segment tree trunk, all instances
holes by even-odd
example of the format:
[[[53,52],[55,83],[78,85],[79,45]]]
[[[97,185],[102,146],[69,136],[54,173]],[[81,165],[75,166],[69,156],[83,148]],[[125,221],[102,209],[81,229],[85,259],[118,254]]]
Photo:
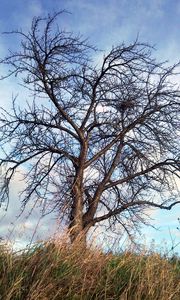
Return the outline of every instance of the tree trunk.
[[[70,239],[71,243],[76,243],[76,242],[80,243],[80,242],[84,245],[82,246],[86,246],[86,235],[84,231],[83,216],[83,195],[82,180],[82,176],[79,176],[75,178],[74,183],[72,189],[72,193],[73,203],[71,213],[69,229]]]
[[[82,137],[83,141],[81,147],[81,152],[79,158],[79,163],[77,168],[76,166],[76,172],[71,192],[73,202],[71,211],[70,220],[69,231],[70,229],[70,237],[71,243],[75,243],[76,241],[81,242],[86,248],[86,233],[84,229],[83,214],[83,204],[84,198],[83,200],[84,194],[83,181],[84,165],[86,158],[87,151],[88,147],[87,140],[86,142],[83,136]]]

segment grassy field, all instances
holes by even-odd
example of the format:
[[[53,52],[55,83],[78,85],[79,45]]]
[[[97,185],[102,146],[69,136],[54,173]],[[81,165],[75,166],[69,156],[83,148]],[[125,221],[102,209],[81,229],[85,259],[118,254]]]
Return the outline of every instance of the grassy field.
[[[139,254],[128,251],[118,254],[105,254],[101,251],[97,249],[88,249],[84,250],[80,243],[72,247],[65,241],[57,241],[39,244],[21,252],[15,253],[2,244],[0,247],[0,299],[3,300],[58,300],[62,299],[77,300],[103,299],[138,300],[180,300],[180,260],[177,258],[172,259],[163,258],[159,254],[153,253],[149,254],[144,252]]]

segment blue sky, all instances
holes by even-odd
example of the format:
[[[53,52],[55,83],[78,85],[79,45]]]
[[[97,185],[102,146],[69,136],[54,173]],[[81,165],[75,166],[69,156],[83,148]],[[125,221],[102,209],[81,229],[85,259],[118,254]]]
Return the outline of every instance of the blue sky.
[[[106,51],[114,45],[124,42],[128,43],[135,40],[138,34],[140,41],[147,42],[156,46],[155,56],[161,60],[168,60],[172,63],[177,62],[180,58],[180,0],[91,0],[87,1],[79,0],[18,0],[10,1],[0,0],[0,31],[2,32],[21,28],[26,31],[29,27],[33,16],[44,15],[50,12],[58,11],[64,9],[72,14],[67,14],[60,18],[60,25],[67,30],[83,33],[84,37],[88,37],[91,44],[95,44],[98,48]],[[28,221],[24,218],[15,222],[14,215],[18,214],[19,205],[17,198],[17,194],[20,184],[17,177],[12,185],[11,197],[11,201],[8,213],[0,222],[0,235],[5,235],[8,228],[13,228],[14,225],[9,223],[14,222],[18,225],[14,236],[18,237],[20,243],[24,240],[28,239],[38,219],[38,211]],[[172,212],[160,212],[154,211],[151,216],[155,219],[154,223],[161,230],[157,231],[147,228],[143,230],[146,240],[150,241],[154,238],[157,243],[162,245],[162,240],[165,239],[171,244],[169,230],[177,241],[180,240],[180,233],[175,229],[178,225],[177,218],[180,217],[180,207],[175,207]],[[0,82],[0,106],[9,107],[12,94],[17,92],[19,88],[14,80],[10,79],[5,82]],[[16,41],[15,37],[10,38],[1,34],[0,37],[0,57],[6,54],[8,48],[11,48]],[[54,224],[54,219],[48,217],[48,219],[41,222],[41,229],[38,233],[38,237],[47,236],[49,231],[49,226]],[[21,228],[28,233],[22,238]],[[5,215],[1,209],[0,216]],[[5,72],[1,66],[0,72]]]

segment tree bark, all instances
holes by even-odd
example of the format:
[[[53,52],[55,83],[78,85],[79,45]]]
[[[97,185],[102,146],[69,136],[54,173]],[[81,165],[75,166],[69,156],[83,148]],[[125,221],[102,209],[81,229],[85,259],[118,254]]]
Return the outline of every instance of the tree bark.
[[[70,220],[69,230],[71,243],[74,243],[77,238],[80,238],[80,236],[83,230],[83,200],[81,178],[77,178],[76,176],[72,189],[73,204],[72,206]]]
[[[86,248],[86,233],[88,233],[84,230],[83,213],[83,198],[84,194],[83,181],[84,166],[86,158],[87,150],[87,143],[84,139],[82,142],[81,153],[79,157],[79,165],[80,166],[76,167],[76,171],[75,178],[73,183],[71,192],[73,201],[70,218],[70,222],[69,229],[71,243],[75,243],[76,241],[81,242]]]

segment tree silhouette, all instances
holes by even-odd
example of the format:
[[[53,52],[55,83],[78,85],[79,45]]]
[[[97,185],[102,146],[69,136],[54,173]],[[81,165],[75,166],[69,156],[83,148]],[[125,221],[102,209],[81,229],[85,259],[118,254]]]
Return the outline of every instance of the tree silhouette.
[[[147,223],[146,210],[151,207],[170,210],[174,205],[180,202],[173,193],[176,187],[180,163],[178,150],[180,94],[180,90],[173,82],[173,76],[176,76],[176,65],[168,67],[152,58],[152,48],[148,45],[137,41],[127,46],[123,44],[112,48],[110,52],[103,57],[101,63],[95,63],[92,58],[96,49],[81,37],[60,29],[54,24],[57,18],[62,12],[46,18],[34,18],[29,32],[16,31],[10,32],[17,34],[22,38],[21,49],[11,53],[0,62],[7,65],[10,71],[3,79],[9,76],[16,76],[22,79],[21,83],[28,89],[32,96],[27,104],[23,98],[17,106],[17,100],[13,98],[13,111],[6,111],[1,107],[0,128],[1,164],[3,172],[3,183],[1,187],[1,202],[8,200],[10,182],[18,170],[24,170],[24,179],[26,186],[23,192],[22,209],[30,200],[34,201],[34,206],[41,204],[43,215],[55,211],[62,217],[63,222],[68,225],[72,242],[82,233],[86,234],[91,227],[104,221],[110,228],[115,224],[120,224],[129,235],[142,223]]]

